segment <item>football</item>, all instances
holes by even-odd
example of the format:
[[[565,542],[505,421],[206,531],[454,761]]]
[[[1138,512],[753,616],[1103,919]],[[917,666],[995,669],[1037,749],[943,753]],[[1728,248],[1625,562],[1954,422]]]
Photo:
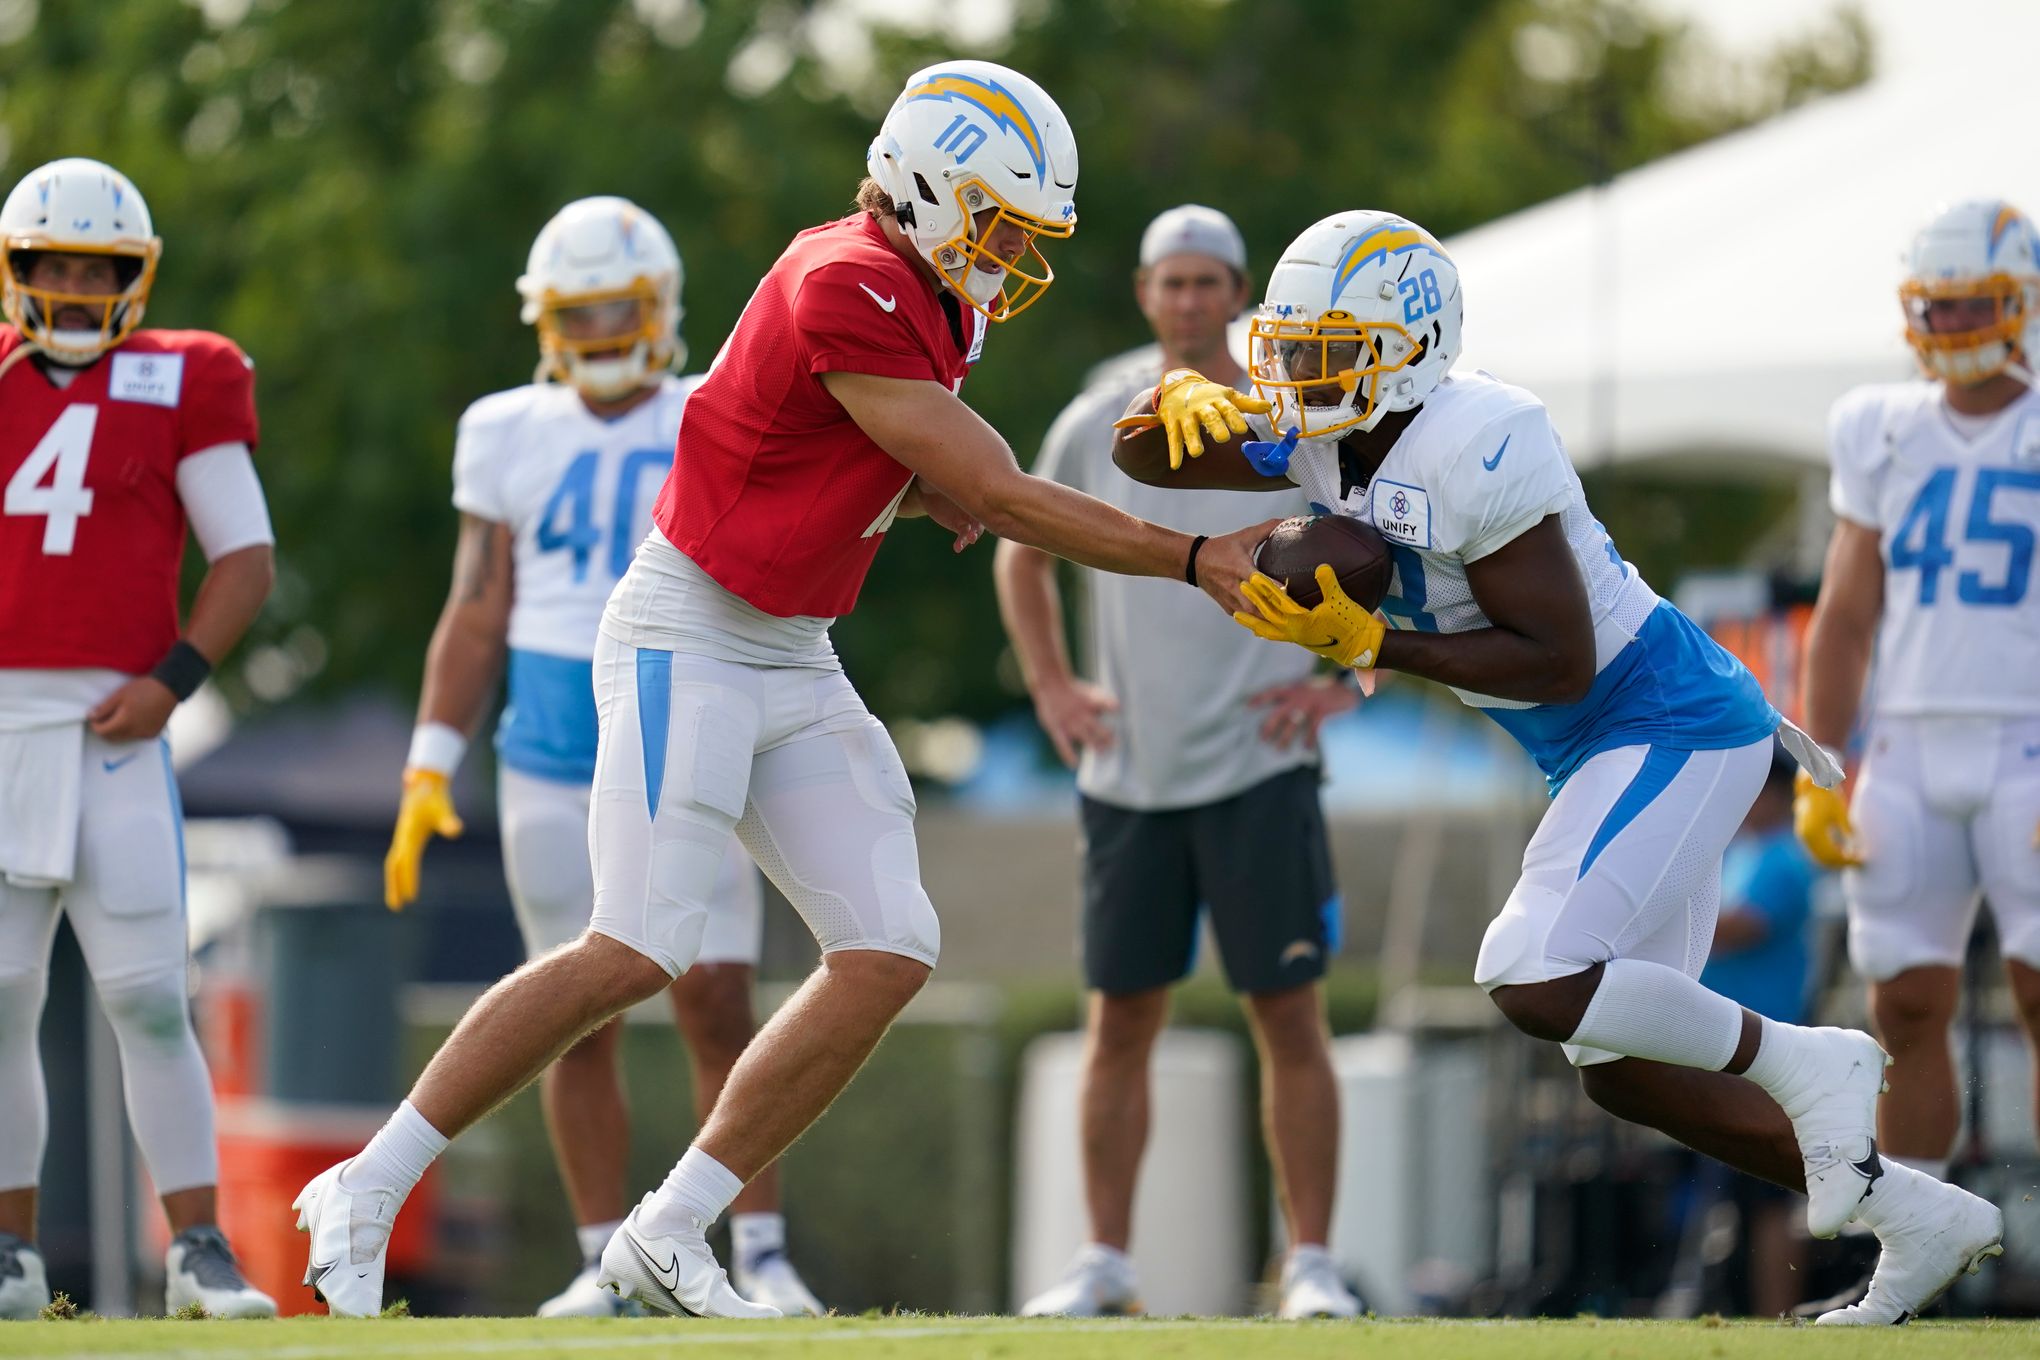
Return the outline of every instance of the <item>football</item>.
[[[1314,575],[1318,564],[1330,564],[1346,594],[1366,609],[1376,609],[1387,592],[1391,577],[1391,559],[1386,543],[1373,525],[1340,514],[1291,517],[1276,526],[1257,551],[1257,564],[1262,572],[1280,582],[1291,599],[1307,608],[1316,606],[1323,598]]]

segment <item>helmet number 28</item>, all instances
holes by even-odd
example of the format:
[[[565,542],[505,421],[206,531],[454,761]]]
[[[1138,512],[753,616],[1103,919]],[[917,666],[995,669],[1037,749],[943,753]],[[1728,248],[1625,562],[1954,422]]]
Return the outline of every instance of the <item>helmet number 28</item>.
[[[1404,302],[1404,324],[1414,324],[1439,311],[1442,306],[1442,297],[1434,270],[1426,269],[1416,276],[1402,278],[1397,289]]]
[[[69,556],[74,550],[78,522],[93,510],[94,492],[83,485],[99,408],[87,402],[69,405],[36,444],[6,484],[3,509],[6,516],[45,516],[41,551],[48,556]]]

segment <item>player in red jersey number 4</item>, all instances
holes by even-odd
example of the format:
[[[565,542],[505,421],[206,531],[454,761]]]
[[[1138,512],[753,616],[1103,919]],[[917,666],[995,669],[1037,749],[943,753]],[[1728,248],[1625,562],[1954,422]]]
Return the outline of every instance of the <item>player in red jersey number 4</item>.
[[[469,1013],[365,1152],[314,1179],[299,1200],[315,1281],[336,1313],[371,1314],[380,1309],[384,1246],[396,1209],[444,1143],[535,1076],[566,1044],[688,969],[701,946],[711,893],[733,830],[815,932],[823,963],[743,1052],[696,1143],[608,1242],[598,1279],[606,1287],[668,1313],[774,1317],[732,1290],[704,1238],[740,1188],[791,1144],[845,1086],[936,962],[937,914],[920,882],[912,790],[890,739],[845,677],[827,635],[832,618],[849,612],[880,541],[897,517],[930,515],[966,546],[984,529],[1106,571],[1190,580],[1232,608],[1266,524],[1207,542],[1145,522],[1018,468],[1010,448],[956,395],[989,330],[1037,301],[1054,277],[1035,242],[1074,230],[1077,147],[1059,108],[1031,79],[991,63],[954,60],[913,75],[873,141],[855,213],[798,235],[763,279],[690,403],[650,533],[609,602],[593,667],[600,722],[590,834],[596,892],[590,931],[497,984]]]
[[[96,161],[68,158],[30,172],[0,205],[0,274],[7,325],[0,327],[0,763],[0,1089],[0,1317],[34,1317],[51,1296],[32,1240],[47,1118],[36,1034],[59,911],[68,915],[118,1043],[131,1126],[174,1233],[165,1268],[169,1309],[198,1304],[216,1316],[271,1316],[276,1305],[242,1277],[215,1219],[217,1169],[210,1081],[189,1020],[181,810],[163,727],[174,709],[242,637],[271,588],[273,535],[251,454],[257,435],[251,368],[234,343],[212,332],[138,330],[161,248],[142,197],[122,174]],[[181,634],[177,590],[188,524],[209,568]]]

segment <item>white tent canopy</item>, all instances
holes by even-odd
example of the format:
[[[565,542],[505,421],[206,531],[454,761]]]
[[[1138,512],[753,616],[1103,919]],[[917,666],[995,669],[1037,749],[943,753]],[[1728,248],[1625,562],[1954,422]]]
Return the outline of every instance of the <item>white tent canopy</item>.
[[[1965,197],[1997,197],[2040,212],[2040,155],[2034,154],[2034,98],[2020,74],[2026,54],[2040,49],[2040,4],[1986,0],[1901,1],[1873,7],[1880,74],[1863,87],[1474,230],[1446,243],[1460,269],[1467,300],[1467,353],[1461,365],[1483,368],[1542,396],[1580,467],[1668,459],[1741,459],[1823,464],[1826,410],[1848,386],[1912,373],[1895,292],[1903,245],[1937,203]]]

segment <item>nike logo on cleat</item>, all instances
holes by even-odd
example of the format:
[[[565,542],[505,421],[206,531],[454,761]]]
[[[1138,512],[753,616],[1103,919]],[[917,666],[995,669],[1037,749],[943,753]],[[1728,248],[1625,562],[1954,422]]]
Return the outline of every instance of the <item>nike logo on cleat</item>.
[[[882,310],[891,314],[897,306],[896,296],[883,298],[867,285],[861,282],[857,286],[868,294]]]
[[[677,1253],[666,1266],[662,1267],[647,1253],[633,1237],[629,1242],[633,1250],[669,1293],[676,1293],[679,1281]]]

